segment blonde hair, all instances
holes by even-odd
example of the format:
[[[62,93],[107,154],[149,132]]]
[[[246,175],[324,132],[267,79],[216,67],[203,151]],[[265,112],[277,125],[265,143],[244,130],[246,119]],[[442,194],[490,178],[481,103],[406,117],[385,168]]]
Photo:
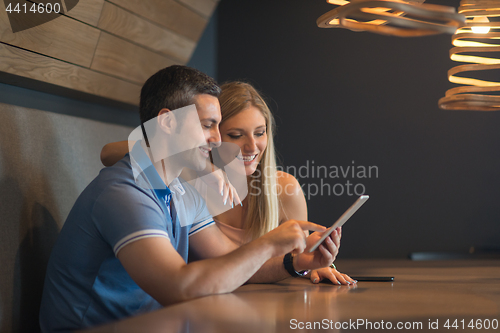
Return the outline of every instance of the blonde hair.
[[[276,191],[276,159],[273,135],[275,128],[275,124],[273,116],[266,103],[254,87],[247,83],[236,81],[227,83],[221,86],[222,92],[219,98],[221,107],[222,119],[221,124],[251,106],[256,107],[263,115],[266,121],[267,141],[267,145],[260,162],[251,178],[251,183],[248,190],[248,204],[246,217],[244,224],[247,234],[253,239],[257,238],[261,236],[275,228],[279,225],[279,206],[278,197]]]

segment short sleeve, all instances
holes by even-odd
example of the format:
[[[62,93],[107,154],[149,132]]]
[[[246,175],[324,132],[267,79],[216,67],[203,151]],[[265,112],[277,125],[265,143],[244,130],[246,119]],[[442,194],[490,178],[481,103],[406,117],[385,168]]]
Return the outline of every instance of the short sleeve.
[[[123,184],[115,184],[107,187],[99,196],[96,201],[92,211],[92,219],[104,240],[112,247],[115,255],[125,246],[135,241],[150,237],[162,237],[169,238],[166,228],[165,214],[160,206],[151,190],[140,188],[127,183]]]
[[[191,236],[211,225],[214,224],[213,218],[208,209],[205,201],[197,190],[192,186],[186,182],[182,183],[187,193],[184,196],[184,203],[190,206],[192,218],[190,219],[193,221],[189,231],[189,236]]]

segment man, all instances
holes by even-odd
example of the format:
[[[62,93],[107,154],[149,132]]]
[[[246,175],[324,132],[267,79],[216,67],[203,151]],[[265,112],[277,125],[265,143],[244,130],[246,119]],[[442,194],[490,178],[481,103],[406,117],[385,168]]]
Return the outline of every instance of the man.
[[[201,168],[210,150],[221,142],[218,127],[221,118],[218,97],[220,89],[212,79],[197,70],[182,66],[171,66],[156,73],[144,85],[141,92],[140,113],[142,125],[154,122],[156,131],[135,144],[130,154],[112,167],[103,169],[77,200],[67,219],[52,253],[48,266],[40,314],[42,332],[65,331],[85,328],[205,295],[230,292],[246,282],[275,282],[299,271],[327,266],[334,261],[341,237],[335,233],[315,252],[305,254],[306,242],[304,230],[323,231],[324,227],[301,221],[288,221],[264,236],[239,248],[228,239],[215,225],[200,195],[189,185],[177,179],[183,167]],[[178,141],[161,139],[163,134],[175,138],[175,134],[195,131],[200,125],[194,126],[190,115],[173,111],[194,104],[203,135],[202,143],[196,135],[181,136]],[[201,260],[187,264],[188,250]],[[171,154],[179,144],[186,145],[184,151]],[[307,238],[307,245],[317,240],[319,236],[315,234]],[[284,260],[283,256],[289,253],[298,254],[292,259]],[[159,142],[162,149],[153,151]]]

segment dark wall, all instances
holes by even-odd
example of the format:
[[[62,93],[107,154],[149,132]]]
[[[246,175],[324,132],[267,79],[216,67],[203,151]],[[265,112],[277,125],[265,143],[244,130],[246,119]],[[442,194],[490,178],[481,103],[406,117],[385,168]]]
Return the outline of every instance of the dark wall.
[[[344,227],[341,257],[405,257],[411,251],[466,251],[471,247],[497,247],[500,242],[500,210],[498,189],[500,185],[500,130],[500,113],[439,110],[437,102],[453,85],[447,81],[447,70],[453,66],[448,55],[451,44],[449,35],[414,38],[399,38],[341,29],[317,29],[315,22],[318,17],[333,7],[324,0],[293,1],[244,0],[234,1],[222,0],[218,10],[218,81],[245,79],[253,83],[267,96],[277,119],[277,149],[284,167],[310,166],[309,173],[296,174],[307,195],[310,220],[326,225],[330,224],[355,200],[354,185],[358,183],[357,193],[364,189],[372,197]],[[329,168],[328,177],[312,175],[313,161],[315,167],[320,165]],[[460,1],[428,0],[430,3],[457,6]],[[343,176],[339,168],[354,167],[357,173]],[[371,178],[358,172],[373,165]],[[336,166],[340,174],[333,174]]]

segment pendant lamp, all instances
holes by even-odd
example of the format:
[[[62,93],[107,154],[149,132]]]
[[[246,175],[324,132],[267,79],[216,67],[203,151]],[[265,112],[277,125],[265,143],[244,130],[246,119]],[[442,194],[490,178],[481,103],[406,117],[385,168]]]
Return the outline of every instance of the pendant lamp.
[[[367,31],[381,34],[405,37],[421,36],[445,33],[453,34],[460,26],[464,24],[465,17],[457,13],[454,7],[422,3],[426,0],[353,0],[349,1],[345,0],[327,0],[327,2],[338,7],[326,13],[317,19],[317,24],[319,28],[344,28],[356,31]]]
[[[466,24],[455,32],[452,38],[453,47],[450,51],[450,57],[453,61],[464,63],[449,70],[448,75],[450,82],[462,85],[448,90],[445,96],[438,101],[439,107],[443,109],[457,110],[495,111],[500,109],[500,0],[462,0],[459,7],[458,12],[466,16]]]

